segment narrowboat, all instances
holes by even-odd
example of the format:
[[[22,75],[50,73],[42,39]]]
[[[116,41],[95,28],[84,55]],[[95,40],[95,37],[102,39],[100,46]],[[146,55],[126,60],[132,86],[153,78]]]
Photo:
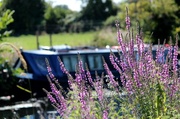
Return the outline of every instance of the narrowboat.
[[[21,90],[28,93],[28,89],[31,94],[31,96],[37,97],[41,97],[47,95],[43,92],[42,88],[46,88],[47,90],[50,88],[49,83],[47,77],[48,72],[47,69],[47,65],[45,59],[47,59],[48,60],[52,70],[52,72],[63,88],[67,88],[68,86],[68,79],[67,75],[62,72],[58,58],[59,57],[63,62],[66,68],[70,73],[73,77],[74,76],[76,69],[76,65],[78,61],[78,54],[80,54],[81,59],[83,62],[85,67],[85,63],[86,63],[90,71],[92,76],[95,76],[95,72],[97,72],[100,76],[102,72],[106,73],[103,66],[103,62],[102,58],[103,56],[110,69],[115,77],[115,78],[119,78],[119,74],[113,67],[110,62],[109,57],[110,51],[111,51],[118,57],[119,57],[119,53],[117,49],[101,48],[100,49],[91,47],[77,48],[69,48],[69,46],[66,50],[62,49],[60,50],[48,48],[49,49],[29,50],[22,50],[21,53],[24,58],[26,62],[28,67],[27,71],[24,75],[20,75],[16,76],[20,79],[20,84],[18,85],[20,89]],[[156,49],[154,48],[152,52],[153,52],[153,57],[155,58]],[[167,54],[168,51],[166,50],[164,57],[165,58]],[[137,49],[135,49],[135,52],[137,52]],[[136,58],[138,59],[138,54]],[[19,64],[21,63],[16,63]]]
[[[102,58],[103,56],[108,65],[109,64],[110,64],[109,56],[110,52],[110,49],[91,49],[87,48],[89,49],[73,49],[66,51],[58,52],[47,50],[28,50],[30,51],[22,50],[21,52],[26,62],[28,67],[27,72],[23,75],[18,75],[17,77],[21,79],[22,84],[22,88],[27,87],[29,82],[31,87],[31,93],[36,93],[37,97],[42,96],[46,93],[42,92],[42,88],[50,89],[49,88],[49,83],[47,77],[48,72],[47,69],[47,65],[45,59],[47,59],[49,63],[52,70],[53,75],[56,77],[63,88],[67,88],[68,86],[68,79],[67,75],[62,72],[58,58],[59,57],[63,62],[66,68],[70,73],[73,77],[76,71],[76,65],[78,61],[78,55],[79,53],[85,69],[85,63],[86,63],[90,71],[92,76],[95,76],[95,72],[97,72],[100,76],[102,72],[105,72],[103,65],[103,61]],[[109,65],[110,70],[112,71],[115,76],[119,76],[117,71],[114,69],[112,65]],[[114,54],[118,55],[118,51],[117,50],[113,50],[111,51],[115,53]],[[26,85],[27,83],[27,86],[23,86],[25,81]]]

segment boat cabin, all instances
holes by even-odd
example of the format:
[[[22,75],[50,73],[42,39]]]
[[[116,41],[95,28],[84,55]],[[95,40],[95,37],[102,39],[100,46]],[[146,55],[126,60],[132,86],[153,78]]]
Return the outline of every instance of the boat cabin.
[[[110,69],[115,77],[115,78],[119,78],[119,74],[114,68],[111,63],[109,59],[110,49],[98,49],[94,48],[96,49],[77,49],[69,50],[65,52],[58,52],[46,50],[27,50],[29,51],[23,50],[21,52],[27,64],[28,68],[28,70],[25,76],[17,76],[20,78],[24,80],[28,79],[30,82],[32,87],[32,91],[37,93],[41,95],[43,91],[42,92],[42,88],[50,89],[49,84],[47,77],[46,77],[48,73],[47,69],[47,65],[45,59],[47,59],[48,60],[52,70],[52,72],[61,85],[65,88],[69,87],[68,86],[68,79],[67,75],[62,72],[60,66],[58,59],[58,57],[62,60],[67,70],[74,76],[75,74],[76,69],[76,65],[78,61],[78,53],[79,53],[85,69],[85,63],[86,63],[91,73],[92,77],[95,77],[95,72],[97,72],[100,77],[103,71],[106,76],[106,73],[103,66],[103,60],[102,58],[103,56]],[[111,51],[119,58],[119,54],[117,49],[112,49]],[[154,50],[153,48],[153,58],[155,58],[156,52],[155,48]],[[137,48],[135,51],[136,56],[137,60],[138,58]],[[166,50],[163,58],[165,58],[167,54],[168,50]],[[42,94],[45,95],[45,93]]]

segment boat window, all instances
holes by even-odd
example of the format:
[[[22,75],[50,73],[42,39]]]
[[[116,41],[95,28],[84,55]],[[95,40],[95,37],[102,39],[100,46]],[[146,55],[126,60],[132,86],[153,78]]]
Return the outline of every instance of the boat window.
[[[66,69],[71,72],[71,71],[75,71],[76,70],[76,66],[78,62],[78,58],[77,57],[79,56],[75,55],[69,55],[65,56],[62,56],[62,59]],[[81,56],[81,60],[83,61],[83,67],[85,63],[85,57],[83,56]]]
[[[152,53],[154,61],[156,58],[156,50],[153,50]]]
[[[90,70],[103,70],[102,56],[100,55],[89,55],[88,58],[89,66]]]
[[[40,71],[46,72],[47,70],[47,66],[45,61],[45,57],[41,56],[34,56],[33,58],[36,64]]]

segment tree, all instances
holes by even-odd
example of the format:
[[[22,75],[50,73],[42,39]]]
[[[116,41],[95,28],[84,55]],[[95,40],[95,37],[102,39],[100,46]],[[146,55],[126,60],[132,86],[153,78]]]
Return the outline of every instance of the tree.
[[[176,13],[178,11],[178,7],[174,0],[161,0],[157,1],[153,0],[151,4],[151,8],[153,12],[152,13],[152,21],[153,21],[157,24],[154,27],[153,33],[154,43],[158,44],[158,40],[156,39],[160,39],[160,40],[162,44],[165,39],[168,40],[172,35],[172,37],[176,35],[172,33],[174,32],[172,31],[175,31],[176,27],[176,20],[180,18],[177,18]]]
[[[122,14],[122,13],[126,13],[125,11],[125,7],[127,6],[129,10],[129,15],[131,19],[131,21],[135,21],[130,24],[134,26],[134,30],[136,26],[137,22],[143,30],[145,36],[147,36],[146,39],[147,40],[149,41],[150,39],[149,38],[152,32],[152,41],[154,44],[158,44],[158,38],[162,44],[165,39],[168,41],[171,35],[172,37],[174,36],[173,34],[177,26],[177,22],[179,18],[176,16],[177,10],[178,12],[178,7],[174,0],[132,0],[128,0],[126,1],[120,5],[120,11],[118,15],[121,21],[123,20],[126,14]]]
[[[51,4],[47,4],[46,7],[45,16],[44,14],[46,28],[46,32],[49,33],[55,33],[61,31],[61,28],[62,30],[65,26],[65,19],[67,16],[67,15],[72,13],[71,9],[70,11],[69,8],[65,5],[59,5],[54,7],[53,8]]]
[[[12,16],[14,12],[15,11],[12,11],[8,9],[9,10],[3,10],[5,11],[1,10],[0,13],[0,39],[1,41],[3,37],[8,35],[12,32],[10,31],[8,31],[6,30],[8,25],[14,21],[12,17]],[[2,6],[2,2],[0,2],[0,8]]]
[[[179,20],[180,16],[180,0],[175,0],[176,3],[178,7],[178,9],[176,13],[177,19],[178,17],[176,24],[178,25],[175,25],[179,27],[176,27],[175,33],[180,34],[180,18]],[[180,46],[180,43],[178,43],[179,44]],[[179,40],[179,42],[180,42],[180,41]]]
[[[8,49],[1,49],[1,45],[0,47],[0,87],[1,93],[0,91],[0,96],[5,95],[9,92],[9,88],[10,90],[13,86],[14,82],[17,82],[14,80],[12,80],[13,72],[13,70],[9,63],[10,62],[7,62],[6,58],[7,54],[13,52],[8,51]],[[8,36],[11,32],[12,31],[7,31],[7,26],[13,22],[12,14],[15,12],[8,9],[6,10],[0,10],[0,41],[3,40],[3,37]],[[2,7],[2,3],[0,0],[0,8]],[[4,55],[5,50],[7,52],[9,52],[5,54]],[[11,55],[12,57],[12,54]]]
[[[82,19],[87,20],[104,20],[111,14],[113,9],[112,8],[112,2],[109,0],[108,0],[104,2],[101,0],[89,0],[86,7],[83,8],[82,13]]]
[[[82,0],[84,5],[85,3],[86,5],[82,8],[82,12],[81,10],[82,16],[81,14],[80,20],[86,21],[90,23],[91,21],[92,25],[101,25],[103,21],[107,19],[108,17],[112,15],[116,15],[117,11],[117,10],[114,6],[111,0],[86,0]]]
[[[35,33],[37,26],[41,24],[41,23],[44,18],[45,5],[45,1],[43,0],[3,0],[3,9],[7,9],[14,10],[15,12],[13,15],[14,22],[10,25],[9,24],[8,28],[14,30],[14,34]]]

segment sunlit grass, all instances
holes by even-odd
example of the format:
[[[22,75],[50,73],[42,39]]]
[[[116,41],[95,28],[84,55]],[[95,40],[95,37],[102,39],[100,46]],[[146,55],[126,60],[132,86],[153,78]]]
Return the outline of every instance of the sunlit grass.
[[[93,40],[95,33],[96,32],[87,32],[85,33],[67,33],[53,34],[52,37],[52,45],[59,45],[66,44],[72,46],[80,46],[89,45]],[[8,42],[12,43],[18,47],[18,48],[22,47],[22,48],[27,50],[32,49],[37,49],[37,45],[36,40],[37,39],[35,35],[21,35],[23,36],[13,37],[8,37],[4,38],[4,40],[0,42],[0,43],[4,42]],[[40,36],[39,37],[39,42],[41,46],[50,46],[50,36],[48,35],[42,35]]]

